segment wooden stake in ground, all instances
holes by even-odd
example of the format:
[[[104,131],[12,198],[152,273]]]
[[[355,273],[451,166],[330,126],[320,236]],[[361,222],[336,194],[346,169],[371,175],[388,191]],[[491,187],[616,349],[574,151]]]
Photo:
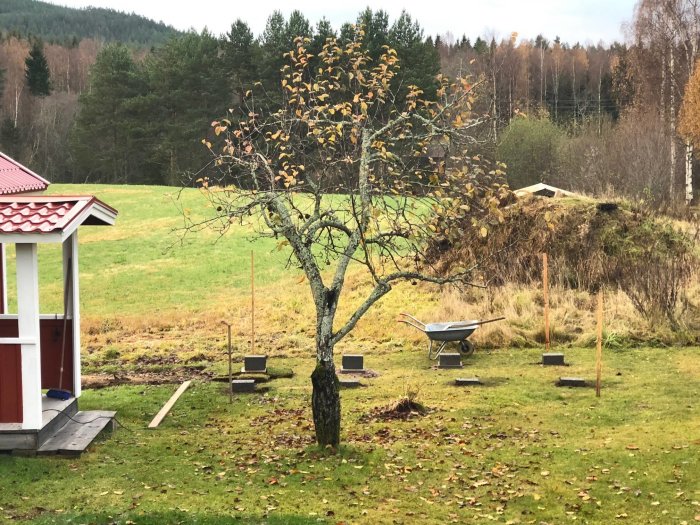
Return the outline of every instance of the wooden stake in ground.
[[[602,291],[598,291],[597,312],[597,336],[596,359],[596,396],[600,398],[601,387],[602,365],[602,343],[603,321],[603,295]]]
[[[545,349],[548,353],[550,349],[550,336],[549,313],[548,279],[548,258],[547,253],[542,253],[543,267],[543,289],[544,311]]]
[[[228,334],[228,344],[227,348],[228,358],[228,383],[229,397],[229,401],[231,404],[233,400],[232,381],[232,354],[231,331],[231,325],[225,321],[221,323],[227,326]]]
[[[158,413],[151,422],[148,426],[149,430],[157,427],[167,415],[179,398],[191,384],[190,380],[183,383]]]
[[[255,293],[254,274],[255,276],[254,267],[254,253],[251,249],[251,354],[255,355],[255,313]]]

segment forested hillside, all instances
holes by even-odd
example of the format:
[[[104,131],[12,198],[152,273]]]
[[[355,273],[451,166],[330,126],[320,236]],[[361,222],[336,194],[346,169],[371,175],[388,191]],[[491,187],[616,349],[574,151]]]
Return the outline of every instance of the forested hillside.
[[[480,37],[426,36],[419,22],[405,12],[393,21],[385,11],[366,9],[355,19],[364,29],[364,42],[375,60],[386,46],[396,50],[402,67],[390,86],[396,97],[404,97],[409,85],[416,84],[428,99],[437,96],[436,77],[440,72],[478,84],[478,96],[471,109],[485,121],[475,132],[475,151],[507,163],[509,180],[515,188],[543,180],[569,189],[595,193],[612,192],[657,203],[691,202],[694,195],[693,170],[695,164],[691,136],[681,135],[683,111],[685,87],[695,71],[696,54],[700,44],[700,7],[683,1],[679,12],[659,0],[646,0],[633,14],[634,44],[583,45],[541,35],[534,39]],[[208,162],[208,153],[202,142],[211,131],[209,124],[229,109],[249,111],[241,101],[249,90],[255,91],[254,111],[273,111],[285,98],[279,75],[295,37],[308,38],[310,52],[317,53],[328,36],[336,35],[342,44],[350,38],[349,24],[335,29],[326,19],[313,23],[297,10],[287,18],[277,11],[269,17],[263,34],[254,35],[245,21],[235,19],[226,35],[192,32],[175,34],[151,49],[92,38],[54,43],[7,34],[0,40],[0,147],[53,181],[182,184]],[[30,76],[46,74],[28,67],[31,50],[33,64],[40,64],[37,53],[45,55],[49,86],[39,94],[30,88]],[[30,11],[46,4],[16,0],[0,0],[0,5],[26,5]]]
[[[39,37],[46,41],[74,45],[80,40],[88,38],[110,42],[116,41],[143,46],[150,46],[162,43],[178,32],[173,28],[138,15],[122,13],[112,9],[94,8],[78,9],[61,6],[35,0],[0,0],[0,32],[25,37]]]

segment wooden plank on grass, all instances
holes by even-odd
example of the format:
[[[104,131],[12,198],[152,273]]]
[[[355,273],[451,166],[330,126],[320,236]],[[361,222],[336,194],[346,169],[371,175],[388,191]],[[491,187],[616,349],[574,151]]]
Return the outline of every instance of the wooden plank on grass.
[[[154,418],[148,426],[148,428],[157,428],[162,421],[167,415],[179,398],[191,384],[190,379],[182,384],[168,401],[162,408]]]

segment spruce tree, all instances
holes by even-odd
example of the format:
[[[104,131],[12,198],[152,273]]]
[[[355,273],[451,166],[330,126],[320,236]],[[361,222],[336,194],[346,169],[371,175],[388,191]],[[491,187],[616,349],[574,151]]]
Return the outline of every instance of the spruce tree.
[[[230,94],[230,84],[219,40],[205,29],[202,33],[190,32],[171,39],[164,46],[157,49],[146,59],[145,64],[148,74],[149,94],[145,99],[146,105],[138,113],[148,115],[151,121],[146,130],[153,145],[149,159],[153,169],[158,172],[164,183],[180,185],[183,172],[199,170],[208,161],[208,153],[201,143],[208,130],[209,115],[223,115],[229,106]]]
[[[50,74],[48,64],[43,51],[43,44],[40,40],[35,40],[29,53],[25,61],[25,78],[27,86],[31,95],[41,97],[47,96],[51,93]]]
[[[260,60],[262,55],[259,45],[249,27],[244,21],[238,19],[232,24],[231,29],[226,35],[223,41],[223,61],[235,98],[234,103],[239,103],[246,91],[252,87],[260,78]]]
[[[402,100],[411,85],[417,85],[423,92],[423,96],[429,100],[434,99],[437,87],[436,76],[439,72],[440,60],[439,55],[431,38],[425,39],[423,31],[418,22],[413,20],[411,16],[404,10],[388,32],[388,44],[397,51],[399,57],[402,57],[401,68],[392,83],[398,100]]]
[[[317,23],[310,46],[310,50],[315,57],[320,53],[325,43],[328,38],[335,38],[336,34],[330,22],[324,17]]]
[[[144,131],[145,123],[149,118],[147,113],[140,111],[140,99],[148,92],[143,68],[134,61],[128,48],[121,44],[109,44],[100,51],[90,72],[90,88],[80,96],[80,107],[72,134],[72,154],[77,172],[85,180],[109,183],[138,183],[161,182],[161,180],[150,178],[151,174],[145,167],[145,151],[149,135]]]
[[[261,66],[260,70],[263,83],[266,91],[272,99],[278,102],[278,92],[282,77],[280,71],[284,64],[284,55],[290,48],[288,37],[286,30],[286,22],[284,17],[280,11],[274,11],[268,18],[266,26],[260,39],[262,54]]]

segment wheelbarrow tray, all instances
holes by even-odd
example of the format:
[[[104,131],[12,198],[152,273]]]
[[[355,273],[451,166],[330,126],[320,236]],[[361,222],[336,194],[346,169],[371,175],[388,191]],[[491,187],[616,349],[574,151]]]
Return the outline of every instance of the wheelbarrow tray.
[[[424,332],[431,340],[438,341],[443,341],[454,342],[463,340],[470,336],[478,327],[478,321],[469,320],[469,321],[438,323],[432,323],[426,324]]]

